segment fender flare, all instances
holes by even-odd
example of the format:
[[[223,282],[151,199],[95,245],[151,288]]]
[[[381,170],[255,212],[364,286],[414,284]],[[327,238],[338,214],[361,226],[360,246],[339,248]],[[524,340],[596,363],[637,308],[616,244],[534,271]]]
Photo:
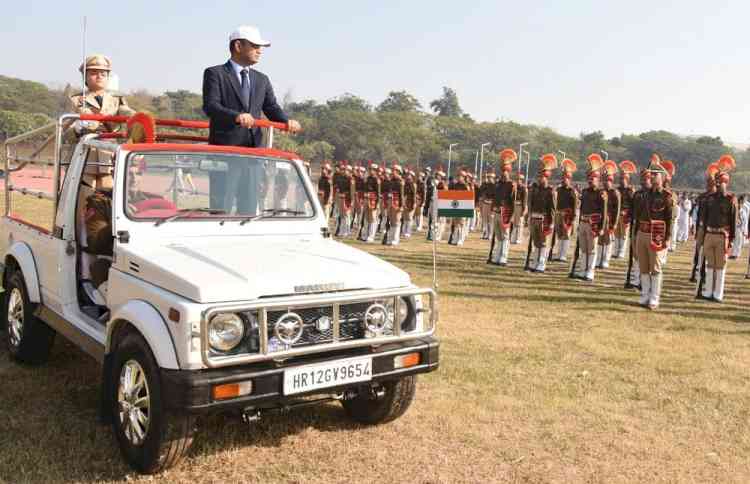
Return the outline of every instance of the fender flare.
[[[8,268],[8,259],[13,257],[21,271],[26,284],[26,288],[28,296],[30,302],[37,303],[41,302],[39,281],[37,269],[33,254],[30,247],[25,242],[15,241],[7,251],[5,260],[6,266],[6,273]]]
[[[164,319],[154,306],[142,300],[131,300],[115,309],[108,325],[105,346],[105,355],[109,355],[112,350],[113,337],[117,330],[124,324],[128,324],[137,330],[144,338],[148,344],[160,368],[180,370],[173,338]]]

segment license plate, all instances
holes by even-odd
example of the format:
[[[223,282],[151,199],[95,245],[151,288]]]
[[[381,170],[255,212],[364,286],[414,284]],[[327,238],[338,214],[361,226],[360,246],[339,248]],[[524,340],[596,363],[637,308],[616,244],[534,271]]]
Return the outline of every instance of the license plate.
[[[370,381],[372,377],[372,357],[359,357],[310,365],[289,369],[284,372],[284,395],[291,395],[324,388],[359,382]]]

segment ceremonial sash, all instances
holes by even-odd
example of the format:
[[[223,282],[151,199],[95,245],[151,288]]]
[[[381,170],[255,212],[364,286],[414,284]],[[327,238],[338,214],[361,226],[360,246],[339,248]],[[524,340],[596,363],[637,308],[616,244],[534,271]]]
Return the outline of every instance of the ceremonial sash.
[[[666,247],[666,222],[659,220],[652,220],[650,224],[650,230],[651,234],[650,247],[652,251],[657,252],[664,250]]]

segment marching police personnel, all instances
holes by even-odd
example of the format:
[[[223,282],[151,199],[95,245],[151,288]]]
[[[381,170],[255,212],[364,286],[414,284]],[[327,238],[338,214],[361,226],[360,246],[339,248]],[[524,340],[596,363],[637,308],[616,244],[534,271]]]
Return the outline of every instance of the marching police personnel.
[[[695,205],[696,216],[695,229],[695,246],[692,271],[691,275],[690,282],[697,282],[697,275],[699,267],[701,264],[702,243],[704,239],[705,229],[700,222],[703,220],[702,214],[705,208],[705,202],[708,197],[717,190],[715,176],[718,171],[718,163],[713,163],[706,169],[706,190],[697,197]]]
[[[404,190],[403,169],[400,165],[394,164],[392,168],[392,177],[388,186],[389,194],[387,206],[388,206],[388,222],[386,226],[386,233],[383,240],[383,244],[392,246],[399,245],[400,241],[401,224],[404,205]]]
[[[511,179],[511,174],[513,167],[513,162],[518,159],[516,152],[510,148],[500,151],[500,177],[494,188],[492,203],[492,210],[494,214],[491,246],[487,263],[502,266],[507,265],[507,261],[511,235],[515,202],[517,195],[517,185]]]
[[[416,192],[415,219],[416,231],[419,232],[424,229],[423,224],[424,217],[423,212],[423,208],[425,204],[426,186],[426,182],[430,175],[430,168],[426,167],[419,175],[416,184]]]
[[[98,54],[87,57],[85,61],[85,69],[83,64],[78,68],[83,76],[85,70],[85,82],[88,93],[77,93],[69,99],[69,109],[79,114],[94,114],[109,115],[132,116],[136,112],[128,106],[124,97],[108,91],[108,85],[112,67],[110,59],[103,55]],[[114,131],[117,126],[111,123],[102,123],[94,121],[77,121],[73,126],[76,134],[83,134],[87,132],[106,131]]]
[[[404,184],[404,209],[402,229],[402,236],[407,239],[411,237],[415,212],[419,210],[417,206],[417,200],[418,188],[416,180],[415,172],[409,168],[407,168]]]
[[[599,187],[600,171],[604,163],[600,155],[593,153],[587,159],[589,166],[588,175],[588,187],[583,190],[581,195],[580,218],[578,229],[577,251],[579,253],[574,261],[572,273],[579,278],[590,282],[594,280],[597,238],[607,229],[605,225],[608,208],[607,201],[607,192]],[[582,256],[584,263],[584,269],[581,274],[576,272],[577,259]]]
[[[482,240],[488,240],[492,232],[491,218],[492,216],[492,203],[494,195],[494,188],[495,184],[494,177],[494,173],[488,171],[484,176],[484,180],[480,186],[478,192],[481,222]]]
[[[516,197],[514,202],[513,221],[513,227],[511,232],[510,243],[513,244],[519,244],[523,235],[523,223],[527,214],[527,199],[528,191],[524,175],[518,172],[516,187]]]
[[[557,256],[550,260],[557,261],[566,262],[574,223],[576,210],[579,205],[580,197],[577,189],[571,183],[572,175],[577,169],[575,162],[569,159],[565,159],[561,161],[562,180],[556,191],[556,197],[557,207],[555,218],[555,234],[559,247]]]
[[[469,228],[465,218],[451,218],[451,228],[448,243],[451,245],[463,245],[465,238]],[[458,172],[456,180],[451,189],[465,191],[469,190],[469,186],[467,182],[467,175],[466,170],[462,169]]]
[[[336,197],[336,203],[338,214],[337,228],[335,234],[338,237],[346,237],[351,235],[351,217],[352,208],[355,197],[355,182],[353,176],[353,171],[351,165],[344,165],[340,176],[334,180],[334,190]]]
[[[669,239],[668,252],[673,252],[676,246],[677,224],[677,219],[679,212],[678,208],[679,202],[678,198],[675,193],[672,192],[672,180],[676,171],[676,166],[674,162],[670,160],[663,160],[662,165],[666,172],[664,183],[664,188],[669,191],[672,195],[673,208],[672,213],[672,221],[671,225],[672,231],[669,235]],[[666,262],[666,254],[665,256],[665,264]]]
[[[598,268],[608,268],[611,254],[612,243],[614,238],[614,231],[619,222],[620,212],[621,208],[620,193],[614,186],[614,177],[618,170],[617,164],[611,160],[606,160],[603,168],[605,180],[604,185],[604,189],[607,194],[607,205],[608,207],[605,225],[606,229],[599,238],[598,257]]]
[[[369,243],[374,242],[378,223],[378,206],[381,195],[381,182],[378,173],[379,168],[377,164],[371,163],[369,167],[369,173],[365,181],[365,185],[364,189],[365,195],[365,216],[367,231],[362,234],[362,238]]]
[[[620,216],[614,233],[615,239],[615,253],[614,258],[622,260],[625,256],[625,252],[629,237],[631,223],[633,198],[635,190],[630,184],[630,176],[637,172],[637,168],[633,162],[629,160],[625,160],[620,163],[620,183],[617,189],[619,193],[621,206],[620,211]]]
[[[448,183],[446,179],[446,174],[441,166],[437,170],[435,176],[435,190],[445,190],[449,189]],[[445,228],[446,218],[444,217],[437,217],[435,237],[437,242],[441,242]]]
[[[358,165],[353,168],[353,177],[355,184],[355,197],[353,205],[353,215],[351,223],[351,229],[363,227],[364,222],[364,209],[365,205],[364,200],[364,188],[366,172],[365,167]]]
[[[736,165],[734,158],[729,155],[723,155],[717,163],[718,170],[715,176],[717,191],[706,197],[701,215],[702,219],[701,224],[704,228],[705,233],[702,245],[706,264],[705,277],[701,277],[699,284],[700,291],[696,296],[719,302],[723,301],[727,258],[729,248],[735,239],[738,213],[737,201],[734,195],[726,190],[730,179],[729,173]]]
[[[671,192],[664,189],[663,182],[666,172],[658,155],[653,155],[648,169],[651,174],[652,189],[634,198],[634,220],[638,225],[638,233],[636,237],[635,245],[639,267],[641,290],[640,305],[653,310],[659,306],[663,275],[663,254],[667,251],[669,230],[671,229],[673,204]]]
[[[330,164],[324,163],[321,167],[321,175],[318,181],[318,194],[319,200],[324,212],[324,216],[327,222],[329,220],[330,214],[332,195],[331,172]]]
[[[643,197],[647,197],[652,188],[652,174],[647,167],[641,171],[640,178],[640,188],[634,193],[633,200],[633,224],[636,224],[631,229],[632,236],[630,242],[630,249],[632,256],[630,276],[628,282],[630,287],[641,289],[640,274],[640,266],[638,262],[638,252],[636,246],[636,242],[637,234],[639,229],[638,222],[635,218],[635,207],[636,203],[646,203],[639,200]]]
[[[530,241],[529,250],[533,246],[535,253],[533,259],[530,263],[529,270],[538,273],[543,273],[546,267],[547,249],[547,239],[552,232],[556,209],[556,203],[555,190],[549,184],[549,178],[552,172],[557,166],[557,159],[555,155],[550,153],[542,156],[538,180],[531,188],[529,195],[529,211],[530,215],[529,232]]]

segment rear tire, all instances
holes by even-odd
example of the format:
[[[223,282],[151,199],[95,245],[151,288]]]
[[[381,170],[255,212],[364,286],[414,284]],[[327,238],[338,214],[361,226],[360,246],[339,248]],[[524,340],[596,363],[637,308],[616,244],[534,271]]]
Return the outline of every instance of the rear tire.
[[[342,400],[343,407],[350,418],[360,423],[374,425],[392,421],[403,415],[408,409],[414,398],[416,390],[416,376],[412,375],[396,380],[381,383],[371,391],[361,391],[359,395],[353,399],[347,400]],[[382,396],[377,396],[378,392],[382,392]]]
[[[21,272],[17,270],[12,270],[6,279],[5,290],[2,308],[2,321],[5,327],[5,337],[9,351],[13,358],[20,362],[35,365],[42,364],[48,360],[56,332],[34,315],[37,305],[29,301],[25,282]]]
[[[195,429],[195,420],[193,416],[168,413],[164,406],[159,368],[145,340],[136,333],[127,334],[115,350],[110,380],[109,399],[111,403],[112,427],[123,457],[132,468],[143,474],[155,474],[174,466],[182,459],[191,446]]]

